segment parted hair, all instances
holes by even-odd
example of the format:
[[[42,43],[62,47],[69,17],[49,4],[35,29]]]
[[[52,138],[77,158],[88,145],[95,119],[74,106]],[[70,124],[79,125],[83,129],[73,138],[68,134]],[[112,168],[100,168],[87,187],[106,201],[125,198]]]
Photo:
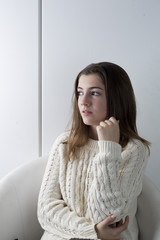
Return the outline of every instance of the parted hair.
[[[67,142],[68,144],[68,154],[67,158],[70,159],[71,154],[76,155],[76,148],[84,146],[87,142],[89,137],[89,126],[85,125],[80,114],[78,106],[78,99],[77,90],[79,79],[81,75],[97,74],[100,78],[105,86],[107,105],[107,114],[106,118],[108,119],[112,116],[119,120],[120,134],[120,145],[124,148],[127,144],[131,138],[137,139],[141,141],[149,148],[150,143],[146,140],[138,135],[136,123],[136,113],[137,115],[136,106],[136,102],[134,93],[132,85],[129,77],[125,70],[116,64],[109,62],[102,62],[98,63],[94,63],[89,65],[82,70],[77,76],[75,82],[73,96],[73,110],[71,128],[69,137]]]

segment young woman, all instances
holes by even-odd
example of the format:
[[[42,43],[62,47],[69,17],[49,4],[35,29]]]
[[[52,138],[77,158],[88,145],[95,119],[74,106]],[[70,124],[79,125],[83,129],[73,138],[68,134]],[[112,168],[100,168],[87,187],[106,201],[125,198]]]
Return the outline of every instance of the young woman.
[[[45,240],[90,239],[115,240],[138,240],[138,228],[136,218],[137,202],[137,198],[142,189],[142,184],[143,176],[149,152],[149,142],[139,136],[136,127],[136,106],[134,92],[129,78],[127,74],[122,68],[115,64],[107,62],[92,64],[88,66],[79,73],[76,79],[75,84],[73,108],[73,117],[71,130],[60,135],[53,145],[49,158],[39,195],[38,210],[38,216],[40,224],[45,231],[41,239]]]

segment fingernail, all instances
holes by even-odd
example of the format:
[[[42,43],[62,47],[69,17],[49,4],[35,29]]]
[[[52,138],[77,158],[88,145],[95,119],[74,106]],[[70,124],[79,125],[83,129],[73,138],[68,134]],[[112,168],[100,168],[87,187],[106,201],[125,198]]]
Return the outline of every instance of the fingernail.
[[[116,216],[115,215],[111,215],[111,218],[116,218]]]

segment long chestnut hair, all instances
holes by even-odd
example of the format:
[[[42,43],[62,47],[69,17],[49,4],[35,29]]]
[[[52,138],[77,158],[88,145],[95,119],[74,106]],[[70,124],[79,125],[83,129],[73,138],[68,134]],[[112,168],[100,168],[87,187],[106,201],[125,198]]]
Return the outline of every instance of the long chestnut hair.
[[[135,97],[132,85],[129,77],[125,70],[119,66],[113,63],[107,62],[102,62],[98,63],[90,64],[79,73],[75,81],[74,91],[73,96],[73,110],[72,123],[69,137],[67,141],[68,145],[68,154],[67,158],[70,159],[70,154],[76,155],[76,148],[84,146],[87,142],[89,137],[89,126],[85,125],[80,114],[78,106],[78,99],[77,90],[79,79],[81,75],[97,74],[101,78],[103,83],[105,87],[107,103],[107,117],[108,119],[113,116],[115,119],[119,120],[120,134],[120,145],[124,148],[127,144],[131,138],[137,139],[141,141],[149,148],[150,143],[146,140],[139,136],[136,125],[136,104]]]

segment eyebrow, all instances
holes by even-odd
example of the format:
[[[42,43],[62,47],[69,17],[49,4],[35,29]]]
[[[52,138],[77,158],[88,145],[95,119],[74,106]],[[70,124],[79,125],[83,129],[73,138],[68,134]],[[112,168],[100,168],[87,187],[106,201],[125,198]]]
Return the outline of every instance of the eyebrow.
[[[98,89],[103,90],[105,89],[95,86],[88,88],[91,89]],[[81,87],[77,87],[77,89],[84,89]]]

